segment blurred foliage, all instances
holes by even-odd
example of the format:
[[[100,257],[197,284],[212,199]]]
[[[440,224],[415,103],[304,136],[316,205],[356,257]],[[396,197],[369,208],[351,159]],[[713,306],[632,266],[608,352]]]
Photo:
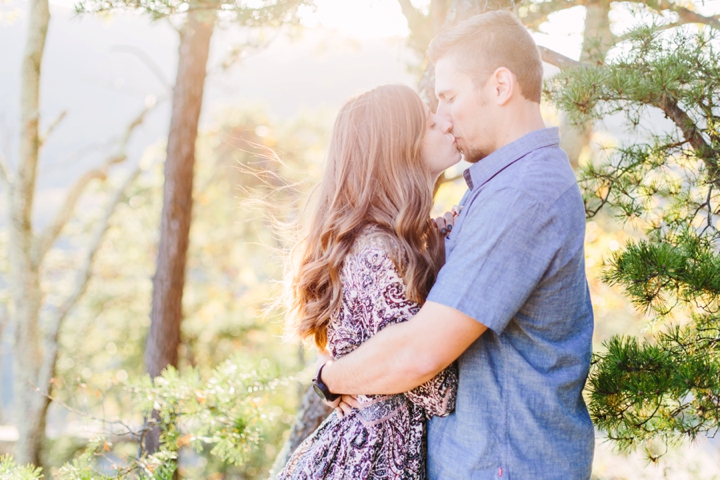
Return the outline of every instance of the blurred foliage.
[[[0,458],[0,479],[5,480],[33,480],[42,478],[41,472],[41,468],[37,468],[32,466],[18,466],[10,455],[6,455],[1,457]]]
[[[227,464],[242,465],[260,444],[265,426],[278,421],[272,411],[266,409],[268,398],[278,386],[286,384],[288,380],[278,380],[279,372],[269,366],[256,370],[251,368],[252,364],[245,357],[238,356],[218,366],[207,376],[201,374],[200,369],[188,368],[181,373],[171,367],[153,381],[146,375],[123,388],[116,388],[129,398],[124,416],[135,413],[141,418],[149,416],[152,411],[157,411],[156,424],[162,426],[161,449],[153,455],[137,457],[137,447],[124,455],[113,448],[111,436],[123,441],[138,441],[153,425],[134,429],[125,418],[110,420],[92,417],[89,413],[77,412],[102,424],[104,433],[83,447],[81,453],[54,472],[53,477],[66,480],[143,478],[172,480],[177,465],[174,461],[182,449],[200,452],[209,449],[210,455]],[[38,478],[41,469],[15,466],[10,458],[6,458],[0,466],[0,479]]]
[[[185,293],[180,368],[182,375],[210,376],[212,370],[229,359],[262,371],[272,370],[278,377],[291,376],[305,368],[305,354],[299,345],[281,341],[285,323],[280,310],[269,308],[281,297],[286,246],[294,231],[277,226],[296,222],[312,186],[319,179],[327,135],[332,117],[326,112],[307,112],[282,123],[273,121],[260,107],[250,107],[221,111],[198,138],[193,217]],[[59,402],[51,404],[48,423],[64,427],[49,440],[49,465],[59,466],[86,449],[88,430],[100,434],[105,430],[90,418],[114,418],[141,423],[144,407],[132,400],[131,390],[120,387],[144,375],[142,356],[149,320],[151,282],[158,238],[157,227],[161,206],[163,144],[147,148],[141,161],[149,166],[128,190],[127,201],[119,205],[98,255],[87,293],[68,318],[60,337],[61,347],[52,395]],[[242,462],[231,463],[210,446],[217,440],[200,442],[197,453],[180,453],[179,468],[184,476],[220,478],[237,475],[250,479],[263,477],[281,447],[299,401],[297,382],[292,381],[269,393],[263,413],[266,417],[256,435],[262,446],[244,454]],[[73,269],[81,259],[81,247],[113,186],[97,184],[86,194],[78,214],[69,224],[58,247],[50,251],[42,279],[50,304],[56,304],[71,284]],[[110,453],[124,456],[137,454],[137,448],[125,441],[114,444]],[[7,271],[1,258],[0,275]]]
[[[592,419],[622,449],[631,450],[657,439],[667,443],[714,434],[720,429],[720,263],[718,252],[720,234],[717,229],[720,146],[720,70],[717,62],[719,45],[716,30],[685,28],[670,30],[659,23],[635,28],[625,36],[626,40],[609,53],[608,64],[571,69],[554,77],[547,90],[550,97],[578,123],[620,113],[627,119],[629,130],[641,133],[638,141],[606,149],[581,169],[579,182],[583,190],[588,217],[593,217],[604,207],[639,234],[615,250],[605,264],[601,277],[606,284],[620,286],[636,307],[646,313],[657,328],[648,341],[626,336],[613,337],[595,356],[588,386]],[[648,128],[644,121],[649,108],[659,109],[672,124]]]
[[[177,15],[182,15],[192,10],[197,11],[207,11],[216,10],[222,12],[220,20],[224,20],[243,27],[279,27],[285,25],[298,23],[297,10],[299,6],[311,6],[311,2],[307,0],[196,0],[192,1],[182,0],[81,0],[75,5],[76,13],[104,13],[127,9],[142,11],[155,20]]]

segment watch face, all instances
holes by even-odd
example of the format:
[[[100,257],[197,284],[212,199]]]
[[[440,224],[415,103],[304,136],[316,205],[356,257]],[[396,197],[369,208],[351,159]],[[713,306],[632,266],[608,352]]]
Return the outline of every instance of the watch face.
[[[313,383],[313,388],[318,395],[319,396],[324,400],[326,400],[325,394],[324,393],[320,387],[317,384]]]

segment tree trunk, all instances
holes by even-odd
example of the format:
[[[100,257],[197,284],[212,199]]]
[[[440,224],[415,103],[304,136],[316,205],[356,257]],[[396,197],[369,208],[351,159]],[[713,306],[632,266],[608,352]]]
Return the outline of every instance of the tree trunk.
[[[580,61],[584,63],[593,64],[603,63],[607,53],[614,43],[614,38],[610,30],[609,12],[610,8],[610,2],[606,0],[596,0],[588,2],[586,9],[584,36]],[[588,146],[592,130],[592,124],[588,123],[582,126],[572,125],[567,115],[561,114],[561,147],[567,154],[573,169],[577,169],[580,155],[583,149]]]
[[[325,405],[312,387],[309,387],[305,393],[295,422],[290,432],[289,437],[275,461],[271,473],[272,476],[277,475],[287,462],[290,456],[297,448],[322,422],[332,411],[332,410]]]
[[[195,157],[195,146],[201,109],[209,48],[215,20],[215,11],[191,11],[181,32],[177,75],[174,90],[171,122],[168,138],[161,230],[156,273],[153,280],[153,291],[150,329],[144,356],[147,371],[154,379],[169,365],[177,367],[182,315],[182,302],[192,205],[193,172]],[[155,452],[159,445],[159,430],[156,429],[147,436],[145,448],[150,453]]]
[[[19,437],[15,451],[16,459],[19,464],[33,463],[40,466],[40,456],[45,430],[44,399],[35,391],[34,387],[44,388],[36,383],[41,363],[41,353],[39,343],[39,314],[41,299],[39,279],[39,266],[33,261],[32,250],[34,239],[32,225],[32,211],[39,150],[39,111],[40,73],[50,16],[48,0],[30,0],[27,36],[21,72],[20,153],[16,177],[8,192],[10,213],[8,250],[10,262],[10,274],[14,315],[15,351],[14,376],[15,380],[14,417],[23,420],[18,423]]]

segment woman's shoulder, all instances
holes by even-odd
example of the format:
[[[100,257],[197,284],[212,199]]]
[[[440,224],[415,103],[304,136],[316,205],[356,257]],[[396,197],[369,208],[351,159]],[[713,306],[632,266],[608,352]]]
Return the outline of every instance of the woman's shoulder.
[[[376,225],[367,225],[361,232],[355,240],[351,249],[349,255],[363,259],[374,258],[381,260],[387,259],[393,261],[396,259],[399,251],[399,244],[397,238],[385,229]]]

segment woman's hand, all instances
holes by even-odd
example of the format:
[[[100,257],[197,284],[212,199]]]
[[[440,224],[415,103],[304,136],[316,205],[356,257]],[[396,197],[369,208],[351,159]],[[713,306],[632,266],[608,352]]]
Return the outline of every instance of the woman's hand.
[[[338,404],[335,408],[336,415],[341,419],[347,414],[351,413],[352,409],[359,409],[360,405],[355,396],[349,395],[342,395],[339,400]]]
[[[441,236],[446,237],[452,230],[454,226],[455,220],[459,215],[460,207],[454,205],[450,212],[446,212],[443,216],[437,217],[432,220],[437,230]]]

